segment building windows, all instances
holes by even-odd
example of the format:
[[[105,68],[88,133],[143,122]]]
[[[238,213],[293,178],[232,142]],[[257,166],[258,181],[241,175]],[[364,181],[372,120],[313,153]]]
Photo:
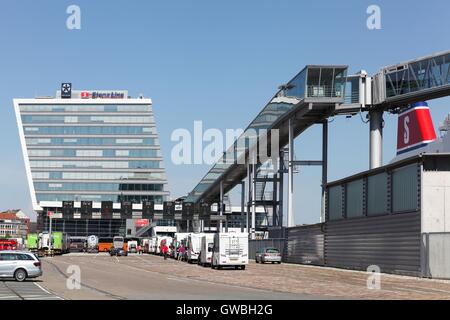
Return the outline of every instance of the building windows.
[[[63,124],[74,123],[99,124],[106,123],[129,124],[138,124],[153,123],[154,121],[153,116],[125,116],[121,115],[115,116],[58,116],[36,115],[22,115],[22,122],[25,124]]]
[[[152,128],[148,128],[147,131],[144,131],[145,128],[140,126],[80,126],[75,127],[73,126],[63,126],[47,127],[41,126],[43,127],[35,127],[31,128],[27,127],[26,129],[33,129],[33,134],[36,135],[40,134],[43,135],[92,135],[96,134],[101,135],[129,135],[148,134],[148,132],[152,132]]]
[[[149,105],[133,105],[129,104],[123,105],[91,105],[87,104],[77,105],[48,105],[35,104],[31,105],[20,105],[20,112],[53,112],[57,113],[76,112],[85,113],[94,112],[134,112],[143,112],[147,113],[152,111],[151,106]]]
[[[125,156],[129,156],[129,151],[127,150],[116,150],[116,156],[122,157]]]
[[[40,100],[29,104],[19,105],[28,154],[37,201],[112,201],[129,200],[135,202],[150,200],[161,203],[168,193],[165,189],[166,179],[163,168],[154,116],[150,104],[144,105],[140,101],[135,104],[123,104],[118,100],[113,104],[100,104],[105,101],[96,100],[99,104],[87,99],[80,104],[70,104],[69,99],[58,105],[59,100],[55,100],[55,104],[40,104]],[[160,192],[161,196],[148,196],[153,192]]]
[[[94,168],[113,169],[144,169],[161,168],[161,161],[151,160],[143,161],[139,160],[133,161],[67,161],[63,160],[59,161],[49,161],[51,160],[36,161],[32,160],[34,161],[30,161],[30,167],[33,168]]]
[[[164,191],[163,184],[147,184],[113,183],[72,183],[68,182],[60,183],[52,183],[36,182],[34,185],[36,190],[39,191],[62,190],[63,191],[81,191],[79,190],[88,191],[112,191],[110,192],[119,191]]]
[[[103,151],[101,150],[76,150],[76,156],[79,157],[102,157],[103,155]]]
[[[41,193],[37,192],[36,194],[38,202],[45,201],[96,201],[94,202],[109,201],[117,202],[126,201],[130,201],[134,203],[141,203],[144,201],[154,201],[155,204],[162,204],[165,196],[159,195],[137,195],[117,194],[111,195],[107,194],[85,195],[81,193],[79,194],[63,194]]]
[[[138,145],[153,146],[157,144],[157,140],[154,138],[127,139],[123,138],[116,139],[110,138],[46,138],[26,138],[26,145],[37,145],[56,146],[60,145],[65,146],[100,146],[129,145]]]

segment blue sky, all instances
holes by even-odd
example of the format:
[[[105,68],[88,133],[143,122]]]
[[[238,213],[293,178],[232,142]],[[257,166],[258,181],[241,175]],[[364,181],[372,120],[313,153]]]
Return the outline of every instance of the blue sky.
[[[141,93],[152,98],[171,192],[175,196],[184,195],[193,188],[208,169],[208,165],[176,166],[170,162],[170,152],[175,143],[170,141],[170,133],[177,128],[193,129],[194,120],[202,120],[204,128],[245,128],[276,91],[277,86],[287,81],[307,64],[348,64],[350,73],[365,68],[371,75],[381,67],[424,55],[450,49],[450,22],[448,15],[450,4],[446,1],[288,1],[155,1],[80,1],[30,1],[5,1],[0,8],[0,118],[2,137],[0,141],[0,209],[22,208],[33,217],[12,102],[13,97],[29,98],[39,95],[53,95],[62,81],[72,82],[75,89],[128,89],[133,97]],[[358,116],[351,119],[339,118],[330,124],[330,154],[329,179],[334,180],[368,168],[368,127]],[[302,168],[295,181],[296,224],[318,222],[320,215],[320,168]],[[320,127],[310,129],[296,141],[296,159],[320,158]],[[395,154],[396,116],[385,115],[384,148],[384,161],[388,162]],[[366,8],[372,4],[380,5],[382,15],[382,29],[370,31],[366,26]],[[82,30],[67,30],[66,25],[66,8],[72,4],[81,6]],[[432,116],[436,125],[450,110],[449,98],[431,101]]]

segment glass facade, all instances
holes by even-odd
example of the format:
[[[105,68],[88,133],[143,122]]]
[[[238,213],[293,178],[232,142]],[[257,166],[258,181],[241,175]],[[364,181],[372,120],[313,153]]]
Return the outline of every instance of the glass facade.
[[[148,100],[126,99],[117,99],[117,103],[102,103],[101,99],[87,99],[81,103],[77,100],[72,103],[67,99],[54,99],[54,103],[37,99],[27,99],[18,104],[23,136],[27,157],[26,162],[30,170],[37,203],[44,201],[109,201],[118,202],[125,200],[137,203],[147,200],[162,203],[168,197],[167,184],[152,107]]]

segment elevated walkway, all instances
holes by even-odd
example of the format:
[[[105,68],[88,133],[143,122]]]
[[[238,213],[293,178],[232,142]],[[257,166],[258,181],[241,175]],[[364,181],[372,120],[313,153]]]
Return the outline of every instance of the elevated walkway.
[[[287,145],[289,133],[287,122],[293,118],[293,136],[297,136],[314,124],[323,122],[330,116],[343,111],[338,107],[344,103],[345,88],[347,75],[347,66],[339,66],[335,65],[327,66],[310,65],[306,67],[287,84],[282,87],[236,141],[233,146],[228,149],[224,155],[209,171],[189,194],[185,201],[196,203],[204,202],[211,203],[218,201],[220,192],[220,182],[222,182],[225,194],[239,183],[247,176],[247,161],[241,161],[248,158],[250,152],[256,148],[256,140],[261,137],[262,129],[267,130],[268,151],[271,149],[270,130],[279,129],[279,146]]]
[[[415,102],[429,100],[444,97],[450,95],[450,51],[439,53],[401,63],[383,68],[373,77],[373,105],[388,110],[397,107],[402,107]]]

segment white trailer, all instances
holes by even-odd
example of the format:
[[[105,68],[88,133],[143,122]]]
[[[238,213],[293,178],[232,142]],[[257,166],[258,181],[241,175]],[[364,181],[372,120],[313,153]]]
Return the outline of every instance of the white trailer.
[[[39,234],[38,247],[39,250],[48,250],[50,247],[50,234],[47,232],[43,232]]]
[[[87,252],[90,253],[98,253],[98,249],[99,239],[96,235],[92,235],[87,238]]]
[[[214,243],[214,233],[207,233],[201,238],[200,259],[199,257],[198,263],[203,266],[207,266],[211,265],[212,253],[212,251]]]
[[[142,239],[142,243],[141,248],[142,246],[142,251],[145,253],[150,253],[150,240],[152,239],[144,238],[146,239]]]
[[[149,253],[156,254],[157,252],[157,247],[158,247],[157,243],[158,237],[156,236],[154,236],[150,238],[149,245]]]
[[[170,254],[170,248],[173,241],[173,238],[169,236],[158,236],[157,239],[157,244],[158,242],[157,249],[156,253],[158,254],[162,254],[161,251],[161,247],[164,242],[166,242],[165,243],[169,249],[168,254]]]
[[[194,261],[197,262],[199,258],[201,246],[201,238],[206,234],[202,233],[192,233],[188,236],[186,252],[186,256],[188,263],[193,263]]]
[[[215,233],[214,238],[213,249],[211,267],[214,269],[220,269],[223,267],[235,267],[236,269],[241,268],[243,271],[248,263],[248,248],[249,244],[248,237],[248,233]]]
[[[178,259],[178,251],[182,244],[186,249],[187,241],[188,236],[192,233],[176,233],[174,238],[173,241],[174,246],[176,251],[173,253],[173,257],[176,259]]]

